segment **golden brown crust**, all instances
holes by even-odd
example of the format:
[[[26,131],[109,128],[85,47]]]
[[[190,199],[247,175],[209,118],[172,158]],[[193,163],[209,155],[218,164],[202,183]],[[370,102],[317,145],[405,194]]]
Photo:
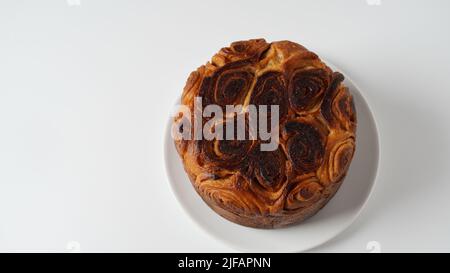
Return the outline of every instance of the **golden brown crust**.
[[[355,150],[356,128],[356,115],[352,97],[347,88],[342,84],[343,78],[342,74],[334,72],[321,61],[317,55],[298,44],[287,41],[268,43],[262,39],[235,42],[215,54],[211,61],[191,73],[184,89],[181,102],[193,111],[195,96],[202,97],[204,105],[216,104],[221,106],[243,104],[245,108],[248,104],[262,105],[271,103],[280,105],[280,133],[278,150],[270,152],[263,152],[259,150],[260,140],[231,141],[211,140],[176,140],[176,147],[183,161],[184,167],[196,191],[211,208],[225,218],[239,224],[259,228],[274,228],[302,221],[319,211],[337,191],[347,172]],[[183,117],[177,116],[174,122],[178,124]],[[233,88],[228,88],[233,80]]]

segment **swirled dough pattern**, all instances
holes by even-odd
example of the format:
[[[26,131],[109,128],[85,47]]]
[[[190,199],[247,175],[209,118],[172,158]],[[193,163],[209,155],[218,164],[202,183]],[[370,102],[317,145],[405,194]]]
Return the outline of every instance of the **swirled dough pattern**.
[[[274,228],[300,222],[313,215],[323,207],[338,190],[348,170],[355,151],[356,127],[356,113],[352,96],[343,84],[344,76],[338,72],[333,72],[317,55],[298,44],[288,41],[268,43],[263,39],[234,42],[213,56],[212,60],[191,73],[183,91],[181,102],[194,112],[194,97],[201,97],[205,106],[215,104],[225,109],[225,105],[279,105],[279,148],[271,152],[260,151],[261,140],[248,138],[250,133],[246,127],[246,140],[176,140],[175,143],[185,169],[195,189],[204,201],[217,213],[229,220],[242,225],[260,228]],[[225,116],[221,125],[234,121],[237,117]],[[175,125],[185,118],[193,118],[180,115],[174,119]]]

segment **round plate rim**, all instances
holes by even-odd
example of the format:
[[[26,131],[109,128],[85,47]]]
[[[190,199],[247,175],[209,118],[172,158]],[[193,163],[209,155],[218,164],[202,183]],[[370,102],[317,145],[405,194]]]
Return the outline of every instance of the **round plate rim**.
[[[380,142],[378,126],[372,110],[358,85],[344,72],[328,61],[322,58],[322,61],[334,71],[338,71],[344,75],[346,81],[347,81],[354,87],[364,103],[368,112],[374,128],[375,134],[374,138],[376,146],[375,163],[373,177],[364,200],[359,207],[353,214],[347,222],[345,226],[332,233],[325,239],[315,244],[295,250],[279,251],[280,252],[303,252],[317,247],[322,245],[341,234],[351,226],[361,214],[367,205],[373,194],[377,179],[380,161]],[[172,118],[169,117],[165,127],[163,150],[164,150],[164,165],[171,189],[176,198],[183,210],[189,217],[192,222],[211,237],[220,242],[236,250],[244,252],[268,252],[266,251],[259,251],[256,249],[249,249],[232,243],[217,235],[199,222],[193,214],[183,203],[182,199],[179,195],[169,169],[170,164],[168,154],[169,145],[174,145],[172,138],[169,136],[172,122]],[[191,184],[191,183],[186,175],[187,183]],[[178,98],[176,102],[180,102],[180,98]]]

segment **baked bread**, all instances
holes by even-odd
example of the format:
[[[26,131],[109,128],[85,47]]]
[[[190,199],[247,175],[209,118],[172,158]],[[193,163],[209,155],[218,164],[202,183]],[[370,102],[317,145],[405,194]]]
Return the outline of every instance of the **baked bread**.
[[[203,107],[210,104],[225,105],[244,105],[243,116],[247,105],[279,105],[279,145],[275,151],[260,151],[261,139],[234,140],[213,140],[177,139],[175,143],[185,169],[197,193],[218,214],[235,223],[256,228],[275,228],[303,221],[317,212],[332,198],[342,183],[355,151],[356,115],[352,96],[343,84],[344,76],[338,72],[333,72],[317,55],[298,44],[288,41],[268,43],[263,39],[234,42],[213,56],[212,60],[191,73],[185,86],[180,102],[194,113],[194,97],[202,97]],[[188,118],[185,111],[174,118],[174,130],[183,131],[182,120]],[[236,118],[225,116],[223,122]]]

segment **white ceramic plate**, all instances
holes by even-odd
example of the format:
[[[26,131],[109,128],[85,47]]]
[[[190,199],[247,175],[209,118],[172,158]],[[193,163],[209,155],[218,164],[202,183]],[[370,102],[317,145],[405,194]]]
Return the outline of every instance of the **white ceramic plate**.
[[[298,252],[307,250],[322,244],[336,236],[351,225],[361,211],[369,196],[375,181],[378,164],[379,152],[378,135],[375,122],[369,107],[365,100],[353,82],[343,73],[345,77],[345,84],[353,95],[358,119],[356,152],[345,180],[337,193],[327,205],[314,216],[299,224],[279,229],[268,230],[249,228],[231,222],[221,217],[207,206],[193,188],[183,168],[182,162],[177,153],[170,134],[171,118],[168,122],[165,138],[165,155],[166,171],[174,193],[187,214],[202,228],[209,234],[236,249],[247,252]],[[333,70],[343,72],[326,62]]]

